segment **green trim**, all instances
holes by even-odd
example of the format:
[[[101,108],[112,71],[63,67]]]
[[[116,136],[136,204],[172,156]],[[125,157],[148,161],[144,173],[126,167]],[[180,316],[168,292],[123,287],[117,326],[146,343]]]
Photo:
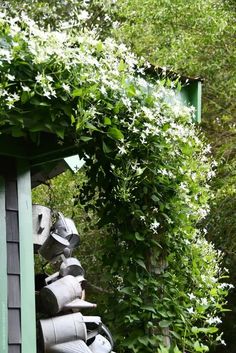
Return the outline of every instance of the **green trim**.
[[[186,86],[183,87],[180,92],[180,98],[182,102],[186,105],[190,105],[194,106],[195,109],[194,122],[199,123],[201,122],[201,116],[202,86],[202,82],[200,81],[195,81]]]
[[[17,166],[18,170],[17,186],[18,192],[19,222],[20,252],[21,298],[21,322],[22,344],[22,353],[36,353],[36,329],[35,306],[34,272],[33,240],[32,231],[32,211],[31,188],[30,171],[28,161],[18,160]]]
[[[20,138],[15,138],[11,136],[1,134],[0,139],[0,146],[1,156],[12,157],[19,159],[26,160],[30,161],[31,166],[36,166],[41,165],[48,162],[55,161],[74,155],[78,153],[78,147],[75,143],[72,138],[66,138],[61,145],[58,141],[58,139],[54,134],[41,134],[41,140],[40,145],[37,145],[28,139]]]
[[[7,292],[8,294],[7,283],[7,253],[6,230],[6,222],[5,199],[5,183],[4,178],[0,175],[0,227],[1,231],[0,238],[0,353],[8,353],[8,306],[7,308],[8,303]]]
[[[197,96],[196,98],[197,100],[195,104],[196,108],[196,120],[199,124],[201,122],[201,118],[202,102],[202,83],[199,81],[198,80],[197,87],[197,92],[196,96]]]

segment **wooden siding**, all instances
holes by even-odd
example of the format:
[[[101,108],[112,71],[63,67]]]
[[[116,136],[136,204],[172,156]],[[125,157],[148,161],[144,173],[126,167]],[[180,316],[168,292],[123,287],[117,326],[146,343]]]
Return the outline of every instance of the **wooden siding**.
[[[33,254],[32,221],[31,190],[30,175],[29,169],[24,161],[18,162],[12,158],[0,157],[0,265],[0,353],[36,353],[35,307],[34,284],[34,263]]]
[[[13,168],[9,168],[5,177],[6,189],[6,223],[7,245],[7,265],[8,287],[8,353],[21,353],[21,314],[20,291],[20,252],[19,235],[18,212],[17,178],[15,164]]]

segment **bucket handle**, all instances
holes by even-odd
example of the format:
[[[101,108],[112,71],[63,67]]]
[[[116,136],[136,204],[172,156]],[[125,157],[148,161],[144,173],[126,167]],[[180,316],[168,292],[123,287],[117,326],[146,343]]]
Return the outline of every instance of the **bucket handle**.
[[[65,227],[66,231],[69,231],[69,229],[66,222],[64,215],[60,212],[58,212],[58,215],[59,217],[62,221]]]

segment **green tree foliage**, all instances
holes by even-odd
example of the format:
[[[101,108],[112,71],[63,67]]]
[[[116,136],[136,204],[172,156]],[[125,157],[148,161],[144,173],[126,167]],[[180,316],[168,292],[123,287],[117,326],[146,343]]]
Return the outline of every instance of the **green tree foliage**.
[[[75,32],[80,30],[86,24],[86,28],[95,28],[100,37],[104,35],[108,31],[111,26],[112,21],[110,16],[113,3],[109,0],[92,0],[94,1],[86,0],[53,0],[49,1],[45,0],[26,0],[22,2],[15,0],[0,1],[0,8],[8,15],[17,16],[21,13],[25,13],[39,25],[45,29],[50,28],[54,30],[62,27],[67,28],[73,28]]]
[[[145,57],[154,64],[167,67],[187,75],[200,76],[204,78],[204,93],[203,97],[204,107],[203,119],[208,128],[216,131],[216,125],[220,124],[222,118],[232,119],[235,113],[235,59],[236,55],[235,42],[235,9],[232,3],[226,1],[214,0],[187,1],[181,0],[171,1],[155,0],[137,1],[120,0],[116,2],[117,10],[116,14],[120,24],[114,31],[114,35],[129,44],[135,52]]]

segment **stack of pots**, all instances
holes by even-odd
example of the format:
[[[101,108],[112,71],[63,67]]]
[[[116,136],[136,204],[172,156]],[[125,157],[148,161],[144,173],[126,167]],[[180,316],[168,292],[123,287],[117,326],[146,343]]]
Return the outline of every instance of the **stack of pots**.
[[[52,213],[49,208],[39,205],[33,205],[33,223],[34,249],[49,263],[59,264],[59,270],[55,273],[45,279],[45,286],[41,287],[40,294],[41,310],[48,318],[39,320],[40,335],[39,340],[39,347],[40,353],[108,353],[112,352],[113,344],[112,336],[106,326],[102,324],[100,316],[84,316],[79,312],[84,308],[94,308],[96,305],[85,300],[85,285],[86,281],[84,277],[85,273],[78,259],[72,257],[72,250],[79,245],[79,235],[73,220],[64,217],[62,213],[57,213],[57,219],[52,226]]]

